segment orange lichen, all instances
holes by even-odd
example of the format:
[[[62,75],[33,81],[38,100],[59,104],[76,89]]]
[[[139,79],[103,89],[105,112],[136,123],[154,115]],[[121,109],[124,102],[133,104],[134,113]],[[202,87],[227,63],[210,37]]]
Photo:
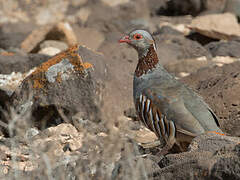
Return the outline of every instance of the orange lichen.
[[[60,62],[64,59],[67,59],[73,66],[75,71],[81,74],[82,72],[83,74],[84,69],[92,68],[93,67],[92,64],[86,62],[84,63],[78,51],[79,47],[79,45],[75,45],[64,51],[56,55],[50,59],[46,62],[42,63],[30,76],[30,79],[33,80],[33,87],[36,88],[43,88],[47,82],[47,80],[44,74],[49,68],[50,67]],[[57,78],[57,82],[61,82],[61,75],[58,74]]]
[[[85,62],[83,65],[84,69],[94,68],[93,67],[93,65],[91,63]]]
[[[13,56],[15,54],[11,52],[1,52],[0,55],[7,56]]]
[[[34,80],[33,83],[33,88],[43,88],[43,83],[40,81]]]

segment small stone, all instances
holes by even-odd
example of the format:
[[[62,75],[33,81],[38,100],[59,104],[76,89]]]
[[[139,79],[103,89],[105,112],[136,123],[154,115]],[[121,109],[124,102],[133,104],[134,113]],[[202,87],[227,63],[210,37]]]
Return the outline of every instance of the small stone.
[[[184,72],[180,72],[179,75],[181,77],[185,77],[190,75],[190,73]]]
[[[68,48],[67,44],[61,41],[51,40],[48,40],[44,41],[44,42],[40,44],[40,47],[41,49],[49,47],[53,47],[59,49],[61,51],[63,51],[67,49]]]
[[[53,56],[61,52],[61,50],[57,48],[53,47],[47,47],[42,49],[37,53],[47,55],[49,56]]]
[[[39,130],[35,128],[31,128],[27,130],[25,136],[25,138],[30,139],[38,134],[39,134]]]
[[[128,0],[101,0],[102,2],[111,7],[114,7],[119,5],[128,3],[130,1]]]
[[[227,57],[219,56],[217,56],[215,57],[211,60],[217,63],[224,64],[228,64],[233,63],[237,61],[237,58]]]
[[[73,125],[65,123],[63,123],[55,127],[50,127],[43,132],[49,136],[60,135],[65,135],[78,136],[78,132],[76,128]]]

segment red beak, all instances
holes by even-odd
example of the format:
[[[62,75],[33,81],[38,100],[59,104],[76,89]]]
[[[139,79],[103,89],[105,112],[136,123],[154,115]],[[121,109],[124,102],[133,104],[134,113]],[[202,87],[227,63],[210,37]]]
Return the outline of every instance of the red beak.
[[[129,38],[129,36],[126,36],[122,38],[119,40],[119,43],[130,43],[131,41]]]

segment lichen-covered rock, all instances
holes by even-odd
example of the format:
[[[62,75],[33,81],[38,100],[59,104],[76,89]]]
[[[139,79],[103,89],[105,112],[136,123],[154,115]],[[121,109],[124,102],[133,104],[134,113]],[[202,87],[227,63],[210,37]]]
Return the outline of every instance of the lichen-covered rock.
[[[101,96],[105,74],[102,62],[103,56],[79,45],[75,45],[67,50],[55,56],[42,64],[26,78],[12,96],[11,99],[13,105],[16,109],[18,113],[23,113],[31,109],[34,110],[32,114],[38,122],[44,117],[49,117],[45,120],[48,125],[51,120],[54,122],[60,117],[60,119],[66,116],[68,120],[66,121],[71,121],[71,116],[77,112],[81,112],[84,117],[91,120],[99,121],[100,115],[99,106],[101,102]]]
[[[26,54],[16,53],[5,51],[2,52],[0,52],[0,106],[5,107],[6,103],[9,101],[10,97],[15,90],[20,84],[25,77],[31,73],[35,66],[39,65],[43,62],[43,58],[44,59],[50,58],[48,56],[37,54]],[[2,113],[3,112],[0,112],[0,117]]]

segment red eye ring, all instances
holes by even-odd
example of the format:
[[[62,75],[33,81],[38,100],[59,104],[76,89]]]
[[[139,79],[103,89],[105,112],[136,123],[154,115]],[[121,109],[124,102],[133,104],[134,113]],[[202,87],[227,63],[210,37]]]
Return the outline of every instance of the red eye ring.
[[[142,35],[137,33],[138,34],[136,34],[132,37],[136,40],[138,40],[142,39],[143,36]]]

